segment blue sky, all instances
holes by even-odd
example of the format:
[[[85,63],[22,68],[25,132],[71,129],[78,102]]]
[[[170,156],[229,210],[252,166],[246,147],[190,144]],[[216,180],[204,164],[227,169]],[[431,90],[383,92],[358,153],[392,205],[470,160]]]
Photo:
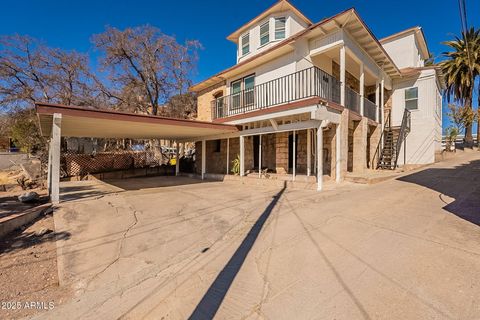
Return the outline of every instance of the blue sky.
[[[119,0],[88,0],[76,1],[54,0],[31,0],[13,1],[3,0],[0,15],[0,34],[26,34],[45,41],[50,46],[90,53],[95,60],[95,54],[91,48],[90,38],[94,34],[102,32],[106,26],[121,28],[149,24],[157,27],[167,34],[175,35],[180,42],[189,39],[198,39],[204,48],[200,53],[197,73],[194,77],[195,82],[202,80],[225,68],[235,64],[235,45],[227,40],[226,36],[273,4],[276,0],[245,0],[236,7],[233,2],[207,0],[195,1],[137,0],[133,1]],[[307,0],[291,0],[292,3],[314,22],[354,6],[377,37],[381,38],[416,25],[422,26],[431,52],[439,57],[446,48],[440,43],[460,33],[460,21],[458,11],[458,0],[426,1],[411,0],[395,1],[359,0],[355,1]],[[470,25],[480,26],[480,0],[466,0]]]

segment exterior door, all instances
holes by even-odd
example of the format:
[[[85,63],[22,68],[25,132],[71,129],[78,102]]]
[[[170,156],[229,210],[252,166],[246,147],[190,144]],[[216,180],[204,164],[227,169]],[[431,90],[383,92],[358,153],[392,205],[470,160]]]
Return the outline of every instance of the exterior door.
[[[293,169],[293,156],[294,158],[293,149],[293,134],[290,134],[289,137],[288,152],[289,150],[288,165],[289,171]],[[296,152],[295,157],[295,163],[298,163],[298,156],[297,158],[298,152],[298,134],[296,134],[295,138],[295,148]]]

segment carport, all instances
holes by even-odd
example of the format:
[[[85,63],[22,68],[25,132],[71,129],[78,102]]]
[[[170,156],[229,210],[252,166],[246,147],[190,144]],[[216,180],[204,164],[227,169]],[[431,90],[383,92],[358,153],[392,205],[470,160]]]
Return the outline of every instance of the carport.
[[[36,103],[36,110],[39,120],[42,135],[49,139],[48,173],[47,182],[49,195],[53,203],[58,203],[60,198],[60,147],[61,137],[107,138],[126,139],[160,139],[177,141],[176,155],[178,160],[179,152],[179,143],[189,141],[196,141],[200,138],[225,134],[234,134],[240,130],[236,126],[191,120],[168,118],[164,117],[104,110],[82,107],[42,103]],[[202,162],[201,171],[203,180],[205,174],[205,152],[202,152]],[[176,161],[176,174],[179,174],[179,161]],[[205,139],[202,139],[203,143],[202,147],[205,147]]]

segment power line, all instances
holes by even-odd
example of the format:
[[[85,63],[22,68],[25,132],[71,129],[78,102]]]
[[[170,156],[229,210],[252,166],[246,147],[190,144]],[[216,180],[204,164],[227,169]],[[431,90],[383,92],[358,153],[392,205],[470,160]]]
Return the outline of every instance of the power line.
[[[467,31],[468,27],[467,12],[465,0],[460,0],[458,1],[459,5],[459,10],[461,23],[462,31],[465,34]]]

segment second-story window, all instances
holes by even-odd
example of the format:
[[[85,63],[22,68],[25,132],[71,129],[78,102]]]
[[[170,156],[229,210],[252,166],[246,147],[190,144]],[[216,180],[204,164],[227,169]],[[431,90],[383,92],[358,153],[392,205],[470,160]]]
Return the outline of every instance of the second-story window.
[[[279,18],[275,18],[275,40],[284,39],[286,34],[286,18],[284,17],[277,17]]]
[[[269,41],[269,23],[268,21],[266,22],[260,26],[260,45],[263,45],[268,43]]]
[[[418,89],[417,87],[413,87],[405,90],[405,108],[409,110],[413,110],[418,109]]]
[[[241,37],[241,46],[242,56],[248,54],[250,52],[249,43],[249,32]]]

